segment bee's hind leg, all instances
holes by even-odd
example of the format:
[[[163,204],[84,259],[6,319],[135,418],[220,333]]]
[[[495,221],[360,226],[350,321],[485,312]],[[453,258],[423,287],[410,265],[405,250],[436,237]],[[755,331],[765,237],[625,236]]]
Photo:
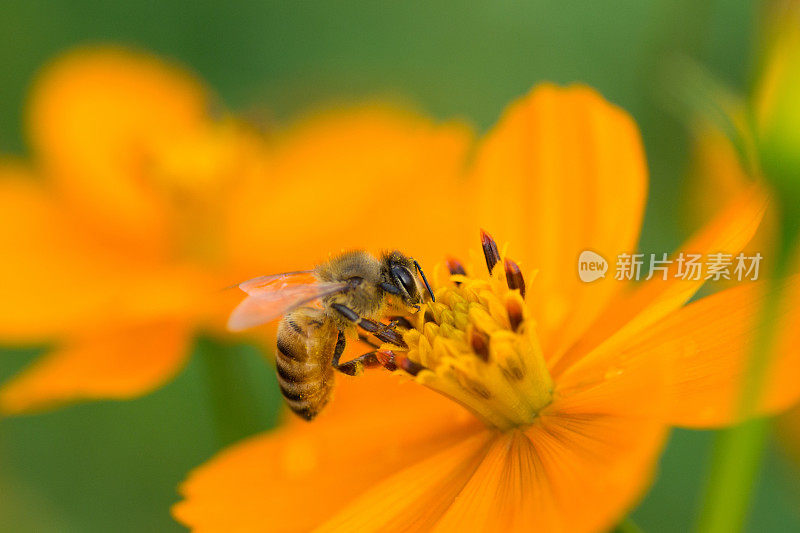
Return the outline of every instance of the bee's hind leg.
[[[343,332],[339,331],[338,337],[332,360],[332,366],[338,371],[350,376],[356,376],[362,373],[365,368],[374,368],[382,366],[376,355],[376,351],[369,352],[364,354],[344,363],[339,362],[346,345],[346,339]]]

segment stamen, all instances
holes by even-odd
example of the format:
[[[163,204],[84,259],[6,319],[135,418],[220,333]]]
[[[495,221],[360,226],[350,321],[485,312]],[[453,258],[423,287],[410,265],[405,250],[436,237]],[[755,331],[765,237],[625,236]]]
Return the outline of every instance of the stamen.
[[[423,316],[424,318],[424,322],[427,323],[431,322],[432,323],[436,323],[436,319],[433,313],[430,309],[426,309]]]
[[[413,324],[406,317],[402,316],[392,316],[388,318],[399,327],[405,329],[409,329],[413,328]]]
[[[485,334],[474,328],[470,329],[470,340],[472,347],[475,352],[483,361],[487,362],[489,359],[489,346],[490,338]]]
[[[492,273],[494,267],[499,261],[501,257],[500,256],[497,245],[493,238],[485,231],[481,229],[481,239],[483,252],[486,260],[487,268],[490,274]]]
[[[491,272],[487,280],[468,277],[460,262],[449,258],[446,265],[452,275],[459,275],[459,284],[447,283],[437,289],[437,302],[426,302],[420,312],[410,317],[413,327],[403,331],[403,338],[408,346],[407,350],[393,348],[375,353],[377,358],[386,369],[405,373],[416,382],[463,405],[489,426],[504,429],[531,425],[541,410],[552,402],[554,385],[541,349],[534,321],[528,319],[525,303],[525,281],[518,265],[510,259],[504,259],[504,270]],[[480,237],[488,269],[492,270],[502,259],[495,241],[483,230]]]
[[[376,351],[376,357],[383,366],[389,370],[395,370],[399,369],[404,371],[412,376],[416,376],[422,371],[427,369],[423,366],[410,359],[406,355],[398,354],[390,350]]]
[[[452,258],[447,258],[446,262],[449,271],[451,275],[466,275],[466,272],[462,263],[456,259]]]
[[[523,310],[521,304],[517,300],[513,299],[508,299],[506,302],[506,308],[510,324],[513,331],[517,332],[519,328],[523,321]]]
[[[512,260],[507,257],[504,261],[507,285],[512,290],[519,290],[522,297],[525,298],[525,283],[524,278],[518,265]]]
[[[405,346],[395,343],[398,348],[387,346],[375,353],[376,360],[387,369],[403,373],[414,381],[464,406],[488,426],[503,430],[529,426],[553,400],[554,385],[537,336],[536,322],[529,317],[525,303],[525,280],[518,265],[510,259],[504,258],[502,270],[493,268],[502,260],[496,243],[489,234],[481,229],[481,244],[489,273],[488,279],[470,278],[460,261],[448,258],[447,267],[451,275],[458,275],[458,283],[445,283],[436,289],[436,301],[425,302],[417,313],[409,317],[411,327],[401,331]]]

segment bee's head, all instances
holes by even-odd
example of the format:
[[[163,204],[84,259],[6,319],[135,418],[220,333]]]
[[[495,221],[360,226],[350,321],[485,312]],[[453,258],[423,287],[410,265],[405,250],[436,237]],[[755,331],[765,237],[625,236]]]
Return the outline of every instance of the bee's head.
[[[397,250],[384,255],[383,260],[386,279],[384,289],[400,298],[407,305],[415,307],[422,303],[424,299],[424,294],[428,294],[433,301],[434,296],[429,284],[418,262],[412,258],[407,257]]]

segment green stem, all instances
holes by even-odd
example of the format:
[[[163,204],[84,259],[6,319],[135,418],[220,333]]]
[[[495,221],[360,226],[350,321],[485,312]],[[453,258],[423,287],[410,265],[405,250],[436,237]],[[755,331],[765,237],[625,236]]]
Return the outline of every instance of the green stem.
[[[260,407],[259,403],[249,390],[248,376],[241,360],[241,353],[232,345],[228,345],[206,337],[198,339],[198,351],[205,367],[208,392],[213,421],[220,448],[270,427],[268,418]]]
[[[731,533],[742,530],[747,518],[753,485],[760,469],[766,439],[770,425],[770,420],[766,418],[756,418],[720,432],[715,442],[710,478],[697,530],[706,533]]]
[[[754,412],[763,390],[774,343],[778,332],[776,327],[784,296],[781,287],[790,266],[790,260],[796,239],[796,225],[793,220],[785,220],[783,238],[776,254],[776,263],[767,285],[767,294],[764,305],[759,314],[758,332],[747,363],[739,410],[743,422],[719,432],[715,442],[710,474],[697,527],[698,533],[734,533],[743,530],[749,510],[754,484],[759,472],[771,424],[770,418],[756,418]]]

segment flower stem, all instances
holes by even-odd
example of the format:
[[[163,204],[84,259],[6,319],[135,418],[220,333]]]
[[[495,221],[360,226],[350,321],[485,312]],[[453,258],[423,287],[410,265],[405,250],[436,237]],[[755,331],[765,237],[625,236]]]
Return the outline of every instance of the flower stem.
[[[241,360],[241,353],[235,345],[229,345],[207,337],[201,337],[198,341],[198,351],[205,367],[208,392],[214,426],[217,436],[219,446],[222,447],[270,427],[269,419],[254,395],[250,393],[248,376]]]
[[[789,272],[798,226],[791,221],[783,227],[784,234],[776,253],[775,267],[767,283],[767,297],[758,317],[759,327],[747,365],[739,410],[743,422],[719,432],[715,442],[710,474],[697,527],[698,533],[732,533],[743,530],[749,510],[754,484],[759,472],[772,420],[765,417],[755,417],[754,412],[763,388],[778,331],[777,324],[785,295],[781,289],[782,283]]]
[[[700,533],[730,533],[743,530],[749,509],[749,502],[755,480],[760,469],[766,439],[770,425],[770,419],[758,417],[721,432],[716,439],[709,483],[705,497],[705,501],[697,528]]]

